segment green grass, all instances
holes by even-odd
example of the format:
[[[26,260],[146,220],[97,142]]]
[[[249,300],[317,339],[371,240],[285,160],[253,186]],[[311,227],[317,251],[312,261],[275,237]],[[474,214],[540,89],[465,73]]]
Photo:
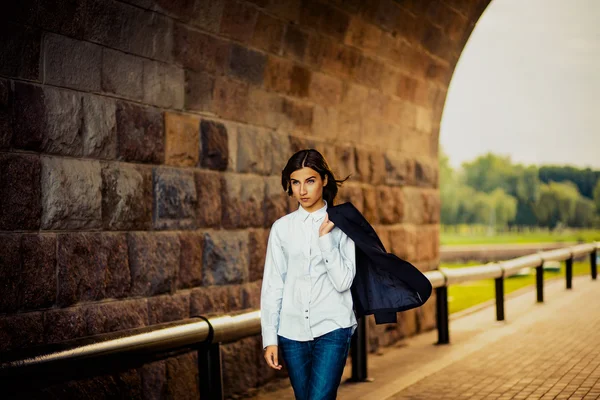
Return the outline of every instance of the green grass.
[[[493,278],[488,280],[476,281],[457,285],[453,285],[448,288],[449,304],[449,312],[454,313],[481,303],[495,298],[495,286]],[[525,276],[515,276],[505,279],[504,284],[505,294],[527,286],[535,286],[535,271],[531,275]],[[590,264],[588,260],[585,262],[574,262],[573,267],[573,275],[590,275]],[[561,262],[561,268],[560,272],[556,272],[544,271],[544,280],[559,277],[565,277],[565,271],[564,262]],[[477,265],[477,263],[471,263],[467,264],[443,264],[440,266],[448,268],[456,268],[471,265]]]
[[[585,242],[600,241],[600,230],[583,230],[566,229],[559,233],[539,229],[526,232],[513,232],[499,233],[488,236],[485,227],[473,226],[459,226],[458,228],[450,227],[443,227],[440,236],[441,245],[493,244],[514,243],[537,243],[560,242]]]

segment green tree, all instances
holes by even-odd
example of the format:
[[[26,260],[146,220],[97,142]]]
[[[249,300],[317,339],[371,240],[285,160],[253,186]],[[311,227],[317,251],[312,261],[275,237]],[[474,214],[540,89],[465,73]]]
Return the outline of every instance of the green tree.
[[[570,182],[561,183],[555,182],[551,182],[548,184],[542,184],[540,188],[540,197],[535,206],[535,212],[540,225],[551,228],[555,228],[558,224],[567,225],[574,215],[577,201],[580,196],[576,186]]]
[[[597,213],[600,214],[600,178],[596,183],[596,184],[593,191],[593,201],[594,201]]]

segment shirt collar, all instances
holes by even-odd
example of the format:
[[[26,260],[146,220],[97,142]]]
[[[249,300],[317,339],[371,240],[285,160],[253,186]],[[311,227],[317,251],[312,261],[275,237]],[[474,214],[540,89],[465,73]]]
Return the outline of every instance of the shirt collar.
[[[300,216],[301,221],[306,221],[306,220],[310,215],[314,221],[318,221],[325,217],[327,210],[327,206],[328,208],[327,201],[323,200],[325,204],[323,207],[311,213],[306,210],[300,205],[299,206],[298,212]]]

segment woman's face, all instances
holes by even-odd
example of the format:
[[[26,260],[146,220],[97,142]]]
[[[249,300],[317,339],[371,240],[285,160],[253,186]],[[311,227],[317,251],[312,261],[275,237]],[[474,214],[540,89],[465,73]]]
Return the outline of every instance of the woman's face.
[[[327,182],[327,175],[324,180],[323,180],[318,172],[308,166],[295,171],[290,176],[290,183],[294,197],[302,206],[306,210],[310,212],[320,209],[323,205],[322,199],[323,195],[323,189]]]

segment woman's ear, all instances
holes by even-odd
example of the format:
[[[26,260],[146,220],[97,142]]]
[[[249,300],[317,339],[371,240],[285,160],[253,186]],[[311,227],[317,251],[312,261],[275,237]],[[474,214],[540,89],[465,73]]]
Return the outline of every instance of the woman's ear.
[[[326,174],[323,180],[323,186],[327,186],[328,180],[328,175]]]

